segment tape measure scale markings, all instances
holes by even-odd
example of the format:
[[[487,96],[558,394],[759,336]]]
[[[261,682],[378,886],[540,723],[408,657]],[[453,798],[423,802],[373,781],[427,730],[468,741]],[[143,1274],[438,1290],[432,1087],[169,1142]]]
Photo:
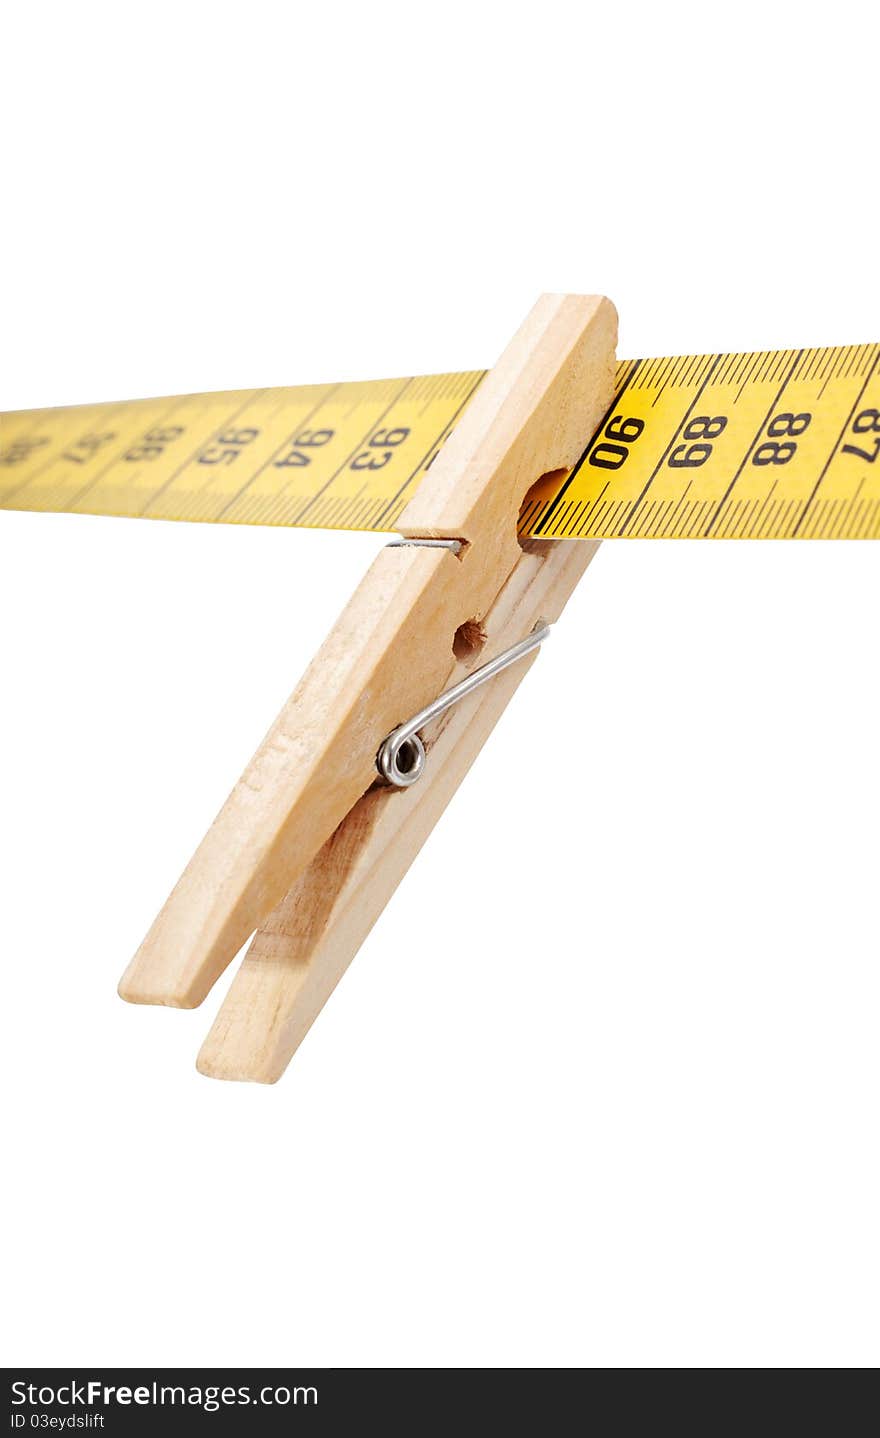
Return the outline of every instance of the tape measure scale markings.
[[[880,537],[880,345],[636,361],[622,367],[612,409],[575,470],[553,498],[544,497],[524,519],[532,532],[555,537],[646,537],[705,538]]]
[[[533,489],[520,521],[522,533],[551,538],[880,538],[880,344],[857,346],[621,361],[614,402],[572,473]],[[12,413],[0,416],[0,508],[217,522],[390,531],[484,375],[485,371],[407,379],[250,390]]]

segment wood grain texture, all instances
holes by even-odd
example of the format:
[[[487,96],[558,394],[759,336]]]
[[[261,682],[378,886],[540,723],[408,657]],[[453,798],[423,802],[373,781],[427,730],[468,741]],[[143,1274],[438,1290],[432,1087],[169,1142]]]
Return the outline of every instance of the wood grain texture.
[[[537,655],[533,654],[455,707],[424,733],[429,755],[424,775],[414,787],[396,791],[377,785],[362,797],[256,934],[198,1057],[199,1070],[210,1077],[271,1083],[277,1080],[426,840]],[[539,619],[555,620],[599,545],[591,543],[546,542],[523,557],[486,619],[488,639],[479,659],[482,663],[527,634]],[[474,854],[463,862],[478,862],[481,848],[491,842],[492,816],[487,814],[484,832],[474,836]],[[453,678],[464,677],[464,664]]]
[[[536,306],[480,390],[403,516],[403,533],[465,539],[461,556],[415,547],[383,549],[214,822],[123,977],[119,993],[129,1001],[188,1007],[197,1005],[255,928],[269,915],[373,784],[375,753],[385,734],[447,688],[456,664],[452,648],[455,632],[466,620],[483,620],[523,556],[515,532],[521,500],[534,481],[547,470],[571,467],[612,394],[616,316],[610,302],[595,297],[545,296]]]

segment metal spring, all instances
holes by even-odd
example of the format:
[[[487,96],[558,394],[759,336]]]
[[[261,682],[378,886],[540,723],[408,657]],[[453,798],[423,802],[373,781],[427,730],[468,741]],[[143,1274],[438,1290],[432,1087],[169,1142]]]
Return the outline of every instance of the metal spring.
[[[540,620],[529,635],[477,669],[416,714],[410,720],[394,729],[383,742],[377,754],[377,766],[380,776],[390,785],[400,788],[410,787],[422,776],[426,761],[426,751],[419,733],[425,726],[494,677],[541,645],[549,634],[552,626]]]

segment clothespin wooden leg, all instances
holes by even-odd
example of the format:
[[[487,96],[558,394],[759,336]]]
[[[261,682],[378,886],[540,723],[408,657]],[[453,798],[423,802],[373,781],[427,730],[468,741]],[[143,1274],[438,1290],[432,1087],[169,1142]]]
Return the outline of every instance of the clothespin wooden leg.
[[[199,1055],[198,1069],[211,1077],[269,1082],[277,1080],[424,843],[534,659],[536,653],[496,677],[422,733],[429,754],[423,777],[413,787],[389,790],[375,785],[357,804],[257,932]],[[534,545],[532,554],[525,554],[484,622],[489,638],[475,660],[484,663],[530,632],[540,619],[554,621],[599,545],[548,541]]]
[[[376,749],[389,732],[444,692],[455,669],[454,640],[484,625],[499,648],[523,589],[563,604],[589,555],[566,559],[563,545],[525,555],[515,536],[519,508],[530,487],[547,471],[571,468],[613,394],[616,317],[610,302],[596,297],[544,296],[484,381],[402,518],[401,532],[410,539],[436,538],[460,541],[459,553],[416,546],[384,548],[227,802],[124,976],[119,990],[126,999],[191,1007],[198,1004],[243,943],[281,905],[257,943],[251,975],[273,929],[313,934],[300,954],[314,951],[303,972],[301,1010],[270,1056],[252,1064],[255,1076],[277,1076],[277,1065],[302,1019],[314,1014],[346,964],[337,956],[367,931],[383,904],[373,894],[389,894],[430,828],[470,763],[467,708],[446,716],[434,743],[438,774],[429,786],[427,772],[408,796],[374,789]],[[493,680],[473,708],[475,752],[494,722],[496,707],[527,666]],[[368,923],[355,919],[333,962],[319,963],[317,955],[331,952],[356,887],[366,899]],[[410,850],[393,842],[392,806],[407,816]],[[224,1069],[209,1043],[202,1064],[210,1072]],[[554,616],[527,604],[516,618]],[[457,736],[447,761],[442,762],[444,735]],[[510,641],[528,633],[531,618]],[[294,885],[296,901],[282,903]]]

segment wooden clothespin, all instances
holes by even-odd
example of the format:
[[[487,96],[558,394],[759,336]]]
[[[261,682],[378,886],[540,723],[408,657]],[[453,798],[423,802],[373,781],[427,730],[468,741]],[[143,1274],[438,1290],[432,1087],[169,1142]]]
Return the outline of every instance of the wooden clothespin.
[[[572,468],[613,398],[617,313],[601,297],[543,296],[477,392],[401,518],[401,539],[383,548],[214,822],[123,977],[119,993],[130,1002],[196,1007],[254,930],[254,939],[199,1055],[198,1068],[212,1077],[270,1082],[277,1080],[460,783],[535,656],[535,646],[439,714],[421,715],[451,687],[557,618],[598,544],[517,540],[517,519],[525,497],[546,474]],[[423,773],[411,782],[423,759],[419,743],[398,728],[415,717],[426,754]],[[381,748],[386,781],[376,770]]]

